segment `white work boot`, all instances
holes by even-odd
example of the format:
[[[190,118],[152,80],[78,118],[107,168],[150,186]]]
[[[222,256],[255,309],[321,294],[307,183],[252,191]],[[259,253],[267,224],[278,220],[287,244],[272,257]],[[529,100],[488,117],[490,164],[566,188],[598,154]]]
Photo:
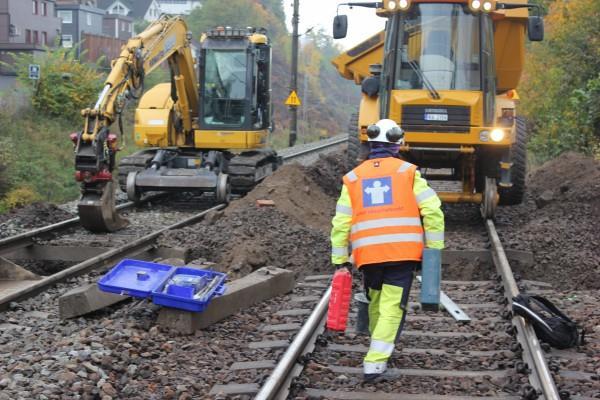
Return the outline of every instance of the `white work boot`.
[[[385,380],[384,374],[387,369],[387,362],[382,362],[380,363],[363,363],[363,373],[364,371],[363,380],[363,384],[372,383],[377,383]]]

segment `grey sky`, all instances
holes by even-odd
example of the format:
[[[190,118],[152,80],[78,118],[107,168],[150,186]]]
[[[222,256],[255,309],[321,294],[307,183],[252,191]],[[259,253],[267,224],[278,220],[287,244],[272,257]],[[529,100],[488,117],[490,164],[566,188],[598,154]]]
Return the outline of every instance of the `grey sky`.
[[[375,15],[375,10],[356,7],[351,10],[345,6],[340,8],[340,14],[344,14],[348,15],[349,28],[347,38],[335,41],[343,47],[347,49],[357,44],[383,29],[385,20]],[[342,1],[328,0],[300,0],[300,33],[304,32],[311,27],[320,27],[324,28],[326,33],[332,35],[332,22],[336,12],[337,4]],[[287,16],[286,21],[291,32],[291,24],[293,0],[283,0],[285,11]]]

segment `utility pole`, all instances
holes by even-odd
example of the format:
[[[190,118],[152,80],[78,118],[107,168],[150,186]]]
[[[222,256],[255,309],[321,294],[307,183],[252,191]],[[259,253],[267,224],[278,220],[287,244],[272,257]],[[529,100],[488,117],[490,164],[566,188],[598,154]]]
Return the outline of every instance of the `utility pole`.
[[[299,0],[294,0],[293,5],[293,14],[292,23],[293,27],[292,44],[291,76],[290,92],[297,93],[298,59],[298,48],[299,36],[298,32],[299,18]],[[290,125],[289,147],[290,147],[295,145],[297,137],[297,105],[293,105],[289,107],[291,120]]]

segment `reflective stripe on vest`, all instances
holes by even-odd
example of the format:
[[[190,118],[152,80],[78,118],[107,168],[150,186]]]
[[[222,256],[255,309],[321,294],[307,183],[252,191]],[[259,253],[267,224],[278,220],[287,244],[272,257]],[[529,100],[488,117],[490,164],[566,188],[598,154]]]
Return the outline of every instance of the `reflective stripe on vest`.
[[[367,237],[352,241],[352,248],[357,249],[361,247],[373,245],[386,244],[408,242],[422,243],[423,239],[422,235],[417,233],[410,233],[408,234],[393,234],[374,236]]]
[[[337,204],[336,207],[336,213],[352,216],[352,209],[350,206],[340,205],[342,204]]]
[[[413,165],[413,164],[406,162],[404,162],[397,171],[398,172],[400,173],[408,171]]]
[[[353,171],[348,172],[345,176],[350,182],[354,182],[358,180],[358,178],[355,172]]]
[[[381,219],[362,222],[353,225],[351,229],[351,233],[355,233],[367,229],[372,229],[388,227],[403,226],[421,226],[421,222],[420,218],[408,218],[387,218]]]
[[[432,189],[430,188],[416,195],[416,199],[418,204],[420,204],[429,199],[433,197],[437,196],[437,193]]]
[[[444,232],[425,232],[425,237],[426,241],[444,241]]]
[[[413,190],[416,166],[395,158],[368,159],[344,177],[344,183],[347,187],[352,209],[352,224],[351,231],[352,253],[355,263],[358,267],[367,264],[401,261],[420,261],[422,257],[424,235],[419,208]]]
[[[347,247],[333,247],[332,249],[332,253],[330,253],[334,256],[348,256],[349,252]]]

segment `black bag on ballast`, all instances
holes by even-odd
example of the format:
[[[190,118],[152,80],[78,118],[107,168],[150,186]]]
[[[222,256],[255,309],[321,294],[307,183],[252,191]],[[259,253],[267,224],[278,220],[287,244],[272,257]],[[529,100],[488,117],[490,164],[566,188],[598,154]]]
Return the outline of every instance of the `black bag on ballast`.
[[[537,337],[542,341],[557,349],[564,349],[584,344],[584,332],[582,328],[581,335],[578,330],[578,325],[557,308],[554,304],[547,299],[541,296],[521,294],[513,298],[513,312],[526,320],[533,325]]]

